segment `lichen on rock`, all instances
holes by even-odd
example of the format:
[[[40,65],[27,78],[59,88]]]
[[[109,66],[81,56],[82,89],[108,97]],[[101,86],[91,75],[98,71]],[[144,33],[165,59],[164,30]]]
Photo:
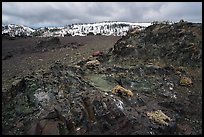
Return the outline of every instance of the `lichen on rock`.
[[[193,83],[191,79],[185,76],[181,78],[179,84],[182,86],[191,86]]]
[[[133,95],[132,91],[130,90],[128,90],[119,85],[117,85],[117,86],[113,88],[112,93],[115,93],[113,94],[118,93],[123,95],[124,94],[128,96],[128,97],[132,97]]]
[[[167,123],[170,121],[172,121],[171,118],[164,114],[161,110],[159,110],[152,112],[148,112],[146,113],[149,118],[154,121],[158,123],[164,125],[168,125],[166,126],[170,125]]]

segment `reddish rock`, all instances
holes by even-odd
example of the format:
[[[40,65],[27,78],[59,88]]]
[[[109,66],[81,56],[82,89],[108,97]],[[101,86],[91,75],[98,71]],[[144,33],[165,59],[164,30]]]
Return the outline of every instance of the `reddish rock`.
[[[92,56],[95,57],[103,55],[103,52],[101,51],[97,51],[93,53]]]

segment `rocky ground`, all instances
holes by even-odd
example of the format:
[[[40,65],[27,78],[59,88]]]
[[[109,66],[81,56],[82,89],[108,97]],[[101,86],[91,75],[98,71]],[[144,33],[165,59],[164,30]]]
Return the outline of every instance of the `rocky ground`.
[[[3,134],[37,134],[41,135],[50,134],[60,135],[71,134],[81,135],[100,134],[111,134],[118,135],[122,134],[141,135],[178,135],[202,134],[202,24],[196,24],[184,22],[180,22],[172,25],[166,24],[155,24],[140,32],[130,31],[127,36],[123,37],[112,47],[101,47],[103,52],[96,52],[90,57],[91,52],[86,56],[77,60],[67,62],[67,60],[54,60],[49,67],[34,70],[30,73],[14,78],[10,88],[4,89],[2,100],[2,130]],[[39,42],[35,48],[44,49],[48,51],[53,50],[48,48],[49,43],[55,44],[54,49],[58,45],[59,49],[63,49],[56,37]],[[81,45],[74,43],[65,45],[74,49]],[[12,57],[5,59],[4,55],[4,61],[14,58]],[[73,55],[74,58],[79,55]]]
[[[75,36],[76,37],[71,37],[49,38],[30,38],[32,37],[23,38],[15,37],[17,38],[2,37],[2,86],[4,91],[10,87],[15,77],[22,77],[36,70],[41,69],[47,69],[52,64],[56,61],[59,60],[64,63],[68,65],[72,64],[84,58],[88,58],[90,56],[96,51],[107,51],[115,44],[117,40],[122,37],[106,36],[89,36],[85,37]]]

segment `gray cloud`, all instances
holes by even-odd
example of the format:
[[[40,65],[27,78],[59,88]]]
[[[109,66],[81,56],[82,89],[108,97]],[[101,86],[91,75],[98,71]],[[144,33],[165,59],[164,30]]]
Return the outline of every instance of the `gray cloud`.
[[[75,2],[15,2],[2,2],[2,24],[22,24],[33,27],[48,26],[63,26],[67,24],[78,23],[86,23],[106,21],[119,21],[142,22],[150,22],[156,20],[161,21],[165,20],[174,21],[178,21],[181,19],[194,22],[202,22],[202,2],[144,2],[146,3],[138,2]]]

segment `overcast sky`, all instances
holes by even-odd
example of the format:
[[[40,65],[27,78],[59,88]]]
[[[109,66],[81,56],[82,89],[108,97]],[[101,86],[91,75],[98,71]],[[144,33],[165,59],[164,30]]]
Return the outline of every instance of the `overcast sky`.
[[[166,20],[173,21],[178,21],[182,19],[193,22],[202,22],[202,2],[144,2],[146,3],[138,2],[75,2],[14,2],[2,2],[2,24],[20,24],[32,27],[57,26],[63,26],[67,24],[78,23],[89,23],[105,21],[118,21],[141,22],[151,22],[155,20],[160,21]]]

